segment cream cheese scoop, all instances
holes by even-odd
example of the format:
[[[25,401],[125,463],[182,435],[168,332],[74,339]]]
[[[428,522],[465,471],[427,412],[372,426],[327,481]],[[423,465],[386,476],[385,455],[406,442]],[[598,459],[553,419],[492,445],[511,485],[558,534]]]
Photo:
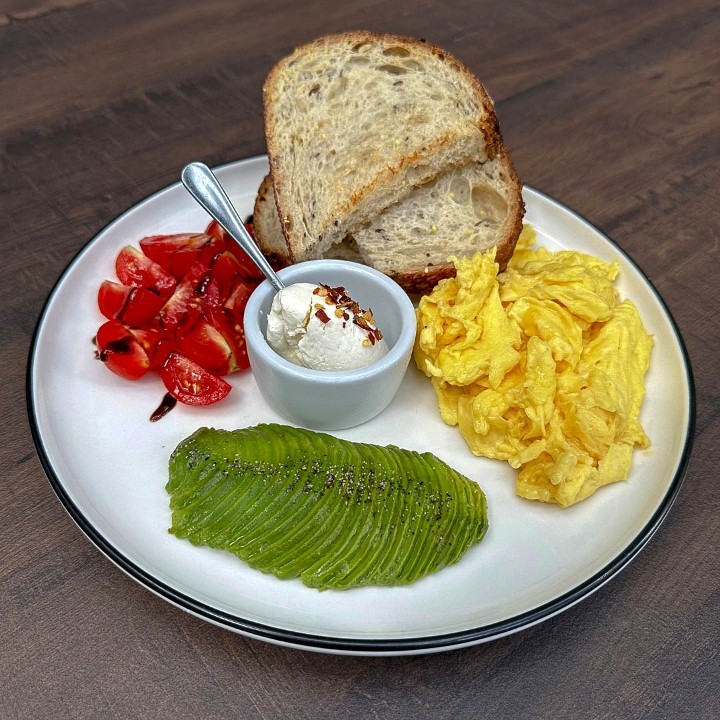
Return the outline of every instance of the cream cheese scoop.
[[[333,371],[351,370],[367,366],[383,357],[388,351],[388,347],[370,312],[364,310],[341,288],[303,282],[287,286],[274,296],[267,322],[267,339],[269,346],[285,359],[303,367],[316,370]]]

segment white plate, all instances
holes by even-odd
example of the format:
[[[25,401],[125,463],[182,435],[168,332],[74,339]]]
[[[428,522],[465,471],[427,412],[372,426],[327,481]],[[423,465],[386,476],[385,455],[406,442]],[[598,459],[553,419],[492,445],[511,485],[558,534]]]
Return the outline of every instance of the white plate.
[[[170,514],[165,489],[168,457],[178,442],[201,425],[230,428],[281,420],[264,403],[250,373],[232,376],[233,391],[225,401],[209,408],[176,407],[167,417],[152,425],[148,419],[164,393],[156,375],[131,384],[111,374],[95,358],[91,339],[102,320],[95,303],[101,280],[114,277],[114,259],[120,249],[148,234],[201,230],[209,219],[178,183],[148,198],[116,219],[84,248],[65,271],[50,296],[37,326],[28,367],[28,407],[37,449],[53,488],[76,523],[113,562],[150,590],[187,611],[230,630],[285,645],[327,652],[369,655],[424,653],[461,647],[504,636],[544,620],[582,600],[622,569],[652,536],[676,497],[688,459],[694,427],[694,393],[690,368],[680,335],[665,305],[642,272],[614,243],[577,215],[537,191],[525,188],[526,220],[536,228],[541,242],[549,247],[578,249],[621,264],[620,293],[635,302],[655,342],[641,419],[653,443],[649,451],[637,452],[629,480],[603,488],[588,501],[565,510],[521,499],[514,495],[514,473],[505,463],[472,457],[456,428],[447,427],[440,421],[431,384],[412,367],[391,407],[368,424],[337,434],[343,438],[431,451],[482,486],[489,499],[490,529],[485,539],[455,565],[406,587],[320,592],[255,571],[228,553],[192,545],[169,534]],[[265,157],[225,165],[216,172],[243,215],[251,213],[254,196],[268,165]]]

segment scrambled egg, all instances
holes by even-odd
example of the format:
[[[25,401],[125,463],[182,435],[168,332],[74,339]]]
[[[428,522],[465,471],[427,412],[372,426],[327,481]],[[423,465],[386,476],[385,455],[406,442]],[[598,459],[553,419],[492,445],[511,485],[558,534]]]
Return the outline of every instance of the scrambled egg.
[[[568,506],[588,497],[603,485],[628,477],[634,447],[646,448],[650,443],[638,419],[653,341],[645,329],[635,306],[628,300],[620,301],[614,283],[620,267],[579,252],[533,248],[536,233],[526,225],[506,271],[499,274],[493,251],[464,259],[453,258],[457,277],[441,281],[430,295],[422,297],[418,309],[418,332],[414,353],[416,364],[432,381],[444,422],[458,426],[473,454],[506,460],[517,470],[516,492],[522,497]]]

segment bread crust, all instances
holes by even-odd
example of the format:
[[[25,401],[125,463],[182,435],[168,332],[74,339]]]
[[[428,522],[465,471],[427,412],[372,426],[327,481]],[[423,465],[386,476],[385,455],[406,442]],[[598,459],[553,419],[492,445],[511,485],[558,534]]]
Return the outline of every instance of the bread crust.
[[[287,245],[280,225],[277,208],[275,203],[272,176],[268,173],[263,179],[258,190],[253,209],[253,225],[255,242],[274,267],[279,263],[284,266],[290,263]]]

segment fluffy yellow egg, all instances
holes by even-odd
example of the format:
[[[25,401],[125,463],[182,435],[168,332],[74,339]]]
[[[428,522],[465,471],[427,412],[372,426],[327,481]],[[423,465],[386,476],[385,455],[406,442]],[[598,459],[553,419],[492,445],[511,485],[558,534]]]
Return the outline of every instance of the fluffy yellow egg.
[[[499,274],[493,251],[463,259],[453,258],[457,277],[441,281],[431,293],[419,300],[418,331],[414,353],[416,364],[432,381],[444,422],[458,426],[471,451],[476,455],[507,460],[518,472],[515,491],[522,497],[568,506],[588,497],[603,485],[628,478],[634,447],[646,448],[650,442],[638,420],[653,343],[635,307],[629,300],[620,300],[614,284],[620,267],[583,253],[535,248],[535,231],[526,225],[506,271]]]

